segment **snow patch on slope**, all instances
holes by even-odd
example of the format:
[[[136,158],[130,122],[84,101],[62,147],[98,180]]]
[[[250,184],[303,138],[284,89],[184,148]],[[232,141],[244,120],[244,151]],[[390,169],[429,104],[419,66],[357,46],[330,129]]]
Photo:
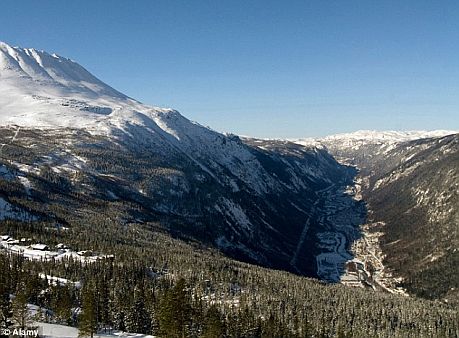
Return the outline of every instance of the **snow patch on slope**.
[[[253,226],[249,219],[242,208],[237,204],[232,201],[225,198],[222,198],[214,207],[218,212],[227,216],[230,218],[244,230],[251,232]]]
[[[68,326],[61,325],[42,322],[35,322],[34,325],[38,326],[41,336],[48,338],[75,338],[79,337],[79,331],[77,328]],[[129,333],[121,331],[115,330],[111,334],[105,333],[97,333],[92,336],[95,338],[150,338],[154,338],[155,336],[143,334]]]

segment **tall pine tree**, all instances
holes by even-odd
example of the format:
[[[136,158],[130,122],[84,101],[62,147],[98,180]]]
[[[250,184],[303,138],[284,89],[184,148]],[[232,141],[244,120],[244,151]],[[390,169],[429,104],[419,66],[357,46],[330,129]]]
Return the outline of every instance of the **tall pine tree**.
[[[9,277],[10,279],[10,267],[6,258],[2,255],[0,255],[0,272],[1,270],[0,277],[0,329],[5,329],[10,327],[12,323],[11,321],[12,315],[12,310],[10,298]]]
[[[22,282],[18,284],[17,291],[12,303],[13,316],[13,320],[16,327],[25,329],[31,326],[32,320],[31,315],[28,309],[27,304],[28,299],[26,290],[25,283]]]
[[[190,298],[186,288],[186,284],[184,279],[180,279],[173,288],[167,291],[160,304],[159,314],[160,328],[161,332],[168,337],[176,337],[178,338],[187,336],[187,331],[191,323],[191,311]]]
[[[225,334],[225,326],[220,312],[216,306],[212,305],[207,311],[204,320],[204,324],[202,336],[204,338],[214,338],[223,337]]]
[[[126,316],[126,329],[131,332],[140,333],[149,333],[151,330],[151,326],[150,317],[145,306],[145,297],[142,288],[136,287],[134,291],[134,300],[131,306],[129,311]]]
[[[71,293],[69,287],[66,285],[57,285],[53,290],[53,300],[52,304],[53,306],[54,312],[59,321],[70,326],[71,322],[71,318],[72,314],[71,310],[72,304]]]
[[[93,284],[88,283],[82,291],[82,296],[81,294],[82,302],[82,311],[79,317],[79,337],[86,337],[90,336],[92,338],[94,334],[97,330],[97,310],[95,301],[96,299],[96,293]]]

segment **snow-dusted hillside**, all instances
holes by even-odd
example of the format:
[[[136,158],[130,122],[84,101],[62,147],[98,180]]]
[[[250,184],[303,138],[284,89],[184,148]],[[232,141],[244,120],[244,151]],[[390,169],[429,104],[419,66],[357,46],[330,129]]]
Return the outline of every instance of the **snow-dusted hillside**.
[[[43,51],[12,47],[0,41],[0,124],[15,124],[23,126],[36,127],[90,126],[96,130],[99,123],[107,120],[107,116],[114,111],[135,109],[139,104],[100,81],[78,64],[68,59],[55,54],[51,55]]]
[[[277,185],[263,170],[252,154],[241,144],[230,138],[190,121],[174,110],[151,107],[129,98],[105,84],[72,60],[42,51],[12,47],[4,43],[0,43],[0,125],[14,125],[31,128],[82,128],[92,134],[102,135],[124,139],[129,137],[137,141],[148,140],[152,143],[162,143],[164,149],[171,147],[184,153],[205,171],[215,178],[224,168],[248,184],[259,193],[266,192]],[[249,164],[252,170],[245,170]],[[233,185],[232,181],[226,182]]]
[[[421,131],[386,131],[364,130],[360,130],[355,132],[339,134],[328,136],[322,139],[325,141],[340,141],[349,142],[356,141],[379,142],[403,142],[418,139],[435,137],[439,137],[447,135],[456,133],[455,131],[447,130]]]
[[[183,132],[190,131],[194,135],[205,134],[208,130],[199,126],[195,128],[190,128],[193,124],[174,110],[148,106],[128,97],[112,88],[98,79],[77,63],[67,58],[31,48],[12,47],[0,41],[0,125],[15,125],[32,128],[83,128],[94,134],[110,135],[117,134],[127,126],[135,125],[146,127],[155,132],[169,134],[177,140],[184,136]]]
[[[306,138],[293,141],[302,145],[309,146],[322,147],[328,150],[331,154],[342,162],[352,164],[360,168],[366,175],[381,164],[387,165],[386,161],[394,161],[393,150],[410,141],[420,140],[425,139],[438,138],[459,133],[459,131],[449,130],[417,131],[381,131],[362,130],[351,133],[338,134],[316,139],[310,138]]]
[[[370,166],[363,172],[367,174],[367,186],[363,194],[373,212],[373,220],[385,222],[381,244],[386,263],[397,275],[405,278],[405,283],[410,291],[428,298],[443,297],[447,299],[458,299],[458,272],[456,268],[459,257],[459,211],[459,178],[458,174],[459,162],[459,134],[449,136],[416,140],[402,143],[383,156],[376,156],[372,161],[359,163],[363,166]]]

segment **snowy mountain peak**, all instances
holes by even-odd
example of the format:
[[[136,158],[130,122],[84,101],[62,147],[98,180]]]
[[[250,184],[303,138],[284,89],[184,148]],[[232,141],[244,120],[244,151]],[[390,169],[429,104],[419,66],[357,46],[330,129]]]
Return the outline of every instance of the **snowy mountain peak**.
[[[31,48],[12,47],[4,42],[0,42],[0,125],[16,125],[28,127],[53,128],[70,127],[76,128],[81,127],[100,133],[108,133],[126,123],[142,124],[163,114],[169,113],[173,110],[151,107],[134,100],[114,89],[97,78],[77,63],[62,56]]]
[[[0,77],[2,80],[2,89],[6,86],[12,87],[24,94],[29,94],[54,93],[60,96],[68,96],[77,93],[93,98],[101,96],[107,96],[122,99],[126,99],[127,97],[102,82],[77,63],[69,59],[53,54],[31,48],[26,48],[12,47],[5,43],[0,43]]]
[[[103,83],[78,64],[68,59],[53,56],[44,52],[1,44],[0,80],[0,124],[43,129],[81,128],[93,134],[114,137],[132,145],[137,143],[154,145],[164,153],[170,153],[171,149],[183,154],[212,177],[217,177],[216,171],[225,168],[244,181],[250,183],[250,187],[259,193],[267,191],[270,185],[274,184],[275,180],[269,177],[250,150],[238,140],[230,138],[190,121],[174,110],[148,106],[129,98]]]

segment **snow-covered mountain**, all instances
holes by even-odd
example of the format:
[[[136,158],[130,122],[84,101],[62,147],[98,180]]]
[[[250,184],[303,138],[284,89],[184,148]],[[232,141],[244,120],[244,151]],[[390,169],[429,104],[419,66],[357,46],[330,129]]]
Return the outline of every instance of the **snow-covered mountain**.
[[[50,128],[73,127],[84,127],[93,133],[108,134],[112,132],[114,128],[119,128],[128,123],[143,125],[145,117],[152,120],[160,120],[169,113],[174,113],[173,109],[161,109],[144,105],[115,90],[95,77],[77,63],[67,58],[30,48],[12,47],[0,41],[0,124],[13,124],[28,127]]]
[[[305,138],[291,141],[306,146],[322,147],[328,151],[334,156],[341,160],[358,166],[365,170],[370,167],[368,163],[380,160],[388,155],[389,153],[400,145],[411,141],[423,139],[438,138],[459,133],[459,131],[451,130],[415,131],[386,131],[364,130],[360,130],[355,132],[332,135],[321,138]],[[366,164],[361,167],[362,162]]]
[[[15,87],[14,92],[25,94],[44,94],[61,98],[78,96],[79,97],[89,99],[96,99],[103,97],[113,100],[127,100],[126,96],[115,90],[96,78],[80,65],[73,61],[55,54],[51,55],[44,51],[37,50],[32,48],[26,48],[12,47],[3,42],[0,42],[0,67],[2,79],[2,89],[8,86]],[[21,87],[24,83],[28,87]]]
[[[454,134],[459,132],[454,130],[440,130],[424,131],[420,130],[406,131],[387,131],[365,130],[357,130],[359,131],[348,133],[344,133],[332,135],[321,138],[305,138],[293,140],[296,143],[304,145],[323,145],[331,147],[349,148],[358,149],[359,146],[370,144],[383,146],[387,146],[418,139],[438,137]]]
[[[325,137],[324,140],[329,141],[335,140],[336,141],[350,141],[355,140],[355,141],[380,142],[403,142],[418,139],[444,136],[456,133],[456,131],[446,130],[422,131],[386,131],[364,130],[360,130],[355,132],[349,133],[338,134]]]
[[[152,143],[159,142],[182,151],[205,171],[215,177],[213,170],[219,171],[223,166],[249,183],[258,192],[267,191],[267,187],[276,184],[262,172],[254,157],[249,151],[232,140],[222,146],[224,136],[187,119],[173,109],[158,108],[145,105],[128,97],[105,84],[72,60],[42,51],[12,47],[0,42],[0,125],[15,125],[34,128],[81,128],[93,134],[122,138],[131,137],[137,140],[152,139]],[[198,160],[200,156],[218,162],[210,164],[215,168],[208,168]],[[252,165],[252,170],[242,173],[241,163]]]
[[[130,223],[150,224],[161,219],[166,228],[178,236],[196,239],[240,258],[316,276],[315,256],[323,251],[315,242],[315,233],[326,226],[319,222],[319,214],[313,213],[320,206],[317,201],[327,197],[321,193],[325,188],[330,193],[341,188],[351,178],[352,170],[339,164],[323,149],[278,141],[265,145],[231,135],[223,135],[189,120],[176,111],[148,106],[126,96],[105,84],[76,63],[66,58],[33,49],[13,48],[2,42],[0,46],[0,127],[1,156],[0,169],[7,188],[0,190],[0,197],[12,215],[20,215],[22,209],[39,221],[51,217],[42,204],[27,202],[46,199],[53,205],[66,204],[71,213],[59,216],[62,222],[71,226],[81,222],[73,216],[104,212],[117,204],[114,221],[121,228]],[[10,198],[12,192],[23,195],[23,204]],[[300,234],[305,233],[305,222],[311,230],[299,240]],[[86,209],[107,204],[107,209]],[[95,221],[87,219],[86,225]]]

